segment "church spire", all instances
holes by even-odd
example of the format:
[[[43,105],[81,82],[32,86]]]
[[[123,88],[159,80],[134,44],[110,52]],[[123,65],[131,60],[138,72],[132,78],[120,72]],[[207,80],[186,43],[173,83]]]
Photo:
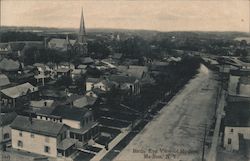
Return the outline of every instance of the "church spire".
[[[78,54],[81,55],[86,56],[88,51],[87,50],[87,46],[86,35],[85,26],[83,13],[83,9],[82,7],[81,15],[80,26],[79,30],[78,37],[77,41],[79,46],[78,47]]]
[[[85,26],[83,13],[83,9],[82,7],[81,15],[80,26],[78,38],[79,43],[86,43],[85,37],[86,35]]]

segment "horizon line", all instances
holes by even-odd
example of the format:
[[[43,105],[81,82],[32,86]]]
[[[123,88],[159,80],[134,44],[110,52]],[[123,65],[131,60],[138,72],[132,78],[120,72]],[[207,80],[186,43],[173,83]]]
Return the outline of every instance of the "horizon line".
[[[143,31],[160,32],[234,32],[245,33],[250,34],[250,32],[249,31],[245,31],[229,30],[165,30],[165,31],[154,29],[140,29],[134,28],[136,29],[122,28],[118,28],[96,27],[86,27],[86,30],[98,29],[114,30],[122,30],[139,31]],[[5,25],[1,25],[0,27],[0,31],[2,27],[7,27],[12,28],[10,27],[19,28],[33,28],[56,29],[61,30],[59,29],[78,30],[78,28],[74,27],[57,27],[41,26],[13,26]]]

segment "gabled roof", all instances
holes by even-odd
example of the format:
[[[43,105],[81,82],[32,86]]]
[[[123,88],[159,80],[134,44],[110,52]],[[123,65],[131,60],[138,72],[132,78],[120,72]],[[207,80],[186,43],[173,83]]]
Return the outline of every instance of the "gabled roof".
[[[31,93],[39,90],[38,89],[38,88],[34,86],[29,83],[26,83],[19,85],[5,89],[1,90],[2,93],[7,96],[11,98],[17,98],[21,96],[23,96],[27,94],[29,93],[27,92],[31,92]]]
[[[58,68],[56,71],[56,72],[61,73],[66,73],[70,71],[72,69],[66,68]]]
[[[8,71],[18,71],[20,66],[20,63],[17,61],[11,60],[13,59],[7,59],[5,58],[1,60],[0,63],[0,70],[6,71],[10,72]]]
[[[84,57],[86,58],[81,58],[81,63],[84,64],[89,64],[94,63],[94,60],[93,59],[89,57]]]
[[[136,78],[140,79],[142,78],[144,73],[148,72],[148,67],[144,66],[141,66],[132,65],[128,66],[120,66],[116,67],[119,68],[117,69],[129,75],[130,76],[136,77]]]
[[[57,106],[51,114],[51,115],[63,117],[61,118],[66,119],[78,121],[81,121],[84,116],[90,112],[92,112],[87,109],[88,108],[79,108],[67,106],[63,105],[65,106]]]
[[[72,146],[76,143],[76,139],[68,138],[66,138],[58,144],[57,148],[62,150],[66,150]]]
[[[71,44],[73,44],[77,41],[73,40],[69,40],[69,42],[68,44],[67,39],[53,38],[48,42],[53,46],[50,47],[55,48],[63,48],[70,43]]]
[[[69,127],[65,125],[64,124],[52,121],[43,120],[32,118],[32,122],[29,117],[21,116],[17,116],[16,118],[11,125],[11,128],[19,130],[33,133],[47,136],[56,137],[57,137],[63,127]]]
[[[81,108],[85,107],[89,105],[93,105],[95,102],[97,98],[94,97],[84,96],[82,97],[81,97],[73,101],[73,105],[76,107]]]
[[[0,74],[0,86],[4,86],[10,84],[10,82],[8,78],[5,74]]]
[[[87,77],[86,82],[94,83],[97,83],[101,81],[99,78],[88,78]]]
[[[87,67],[87,65],[80,64],[80,66],[79,64],[77,68],[80,69],[86,69]]]

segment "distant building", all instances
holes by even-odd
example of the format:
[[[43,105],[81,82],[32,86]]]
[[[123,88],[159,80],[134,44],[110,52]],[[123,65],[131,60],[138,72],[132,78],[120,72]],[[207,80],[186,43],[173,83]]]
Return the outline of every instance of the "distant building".
[[[48,48],[57,50],[62,51],[67,51],[71,49],[71,45],[74,45],[76,41],[77,40],[68,40],[68,38],[64,39],[60,38],[52,38],[48,43]]]
[[[26,99],[26,102],[29,96],[31,98],[37,91],[38,93],[38,88],[34,86],[29,83],[26,83],[22,84],[8,88],[1,90],[2,96],[2,104],[6,106],[15,107],[16,107],[16,103],[17,105],[21,100],[22,104],[23,104]]]
[[[138,79],[134,77],[130,76],[116,75],[112,75],[108,77],[108,80],[116,84],[116,87],[124,91],[126,91],[131,95],[136,95],[140,94],[140,83]]]
[[[53,38],[50,40],[46,46],[49,48],[61,51],[70,51],[75,52],[75,53],[78,59],[80,57],[85,57],[88,55],[87,44],[86,34],[85,25],[83,14],[83,10],[82,9],[81,16],[80,24],[77,40],[69,40],[68,35],[65,39],[59,38]]]

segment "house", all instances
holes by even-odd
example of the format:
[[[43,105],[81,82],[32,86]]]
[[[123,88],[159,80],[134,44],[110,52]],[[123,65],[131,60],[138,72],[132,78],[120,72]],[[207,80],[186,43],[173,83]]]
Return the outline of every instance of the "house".
[[[97,98],[98,97],[88,96],[83,96],[73,101],[73,106],[79,108],[89,107],[90,105],[90,107],[96,102]]]
[[[89,91],[95,89],[100,89],[102,91],[106,92],[111,90],[111,89],[114,85],[114,83],[110,82],[112,81],[96,78],[88,78],[86,81],[86,91]]]
[[[70,126],[70,138],[78,140],[78,147],[83,148],[84,144],[85,146],[89,140],[92,139],[96,138],[99,134],[99,129],[98,122],[95,121],[93,114],[94,113],[86,108],[79,108],[68,106],[57,106],[53,111],[50,116],[46,117],[55,116],[59,117],[62,119],[62,123],[66,124],[66,125]]]
[[[0,74],[0,87],[2,88],[8,85],[10,85],[10,82],[8,77],[4,74]]]
[[[54,77],[54,73],[53,71],[48,65],[40,63],[36,63],[32,65],[36,68],[34,69],[36,69],[34,77],[36,79],[36,83],[38,83],[42,82],[43,87],[45,83],[45,81],[49,80],[49,79]]]
[[[146,75],[148,72],[148,67],[146,66],[128,65],[130,66],[118,66],[117,69],[122,72],[129,76],[136,77],[134,78],[140,79],[144,79],[142,78],[146,77]]]
[[[88,57],[83,57],[85,58],[81,58],[81,64],[85,65],[89,65],[94,63],[94,60],[92,58]]]
[[[2,58],[6,57],[9,53],[10,51],[10,47],[8,43],[0,43],[0,58]]]
[[[250,97],[249,84],[250,86],[249,77],[247,76],[239,76],[231,75],[229,76],[228,89],[228,102],[233,102],[246,101],[250,101]]]
[[[12,148],[42,155],[55,158],[59,156],[63,156],[67,157],[75,151],[74,149],[75,145],[75,140],[69,138],[69,128],[66,124],[51,121],[47,121],[23,116],[17,116],[11,125]]]
[[[18,101],[22,101],[22,104],[25,99],[27,102],[27,97],[32,97],[38,90],[38,88],[34,86],[29,83],[26,83],[22,84],[12,87],[1,90],[2,96],[2,103],[7,106],[16,107],[16,104],[20,102]]]
[[[0,125],[0,131],[2,131],[1,135],[0,136],[0,144],[3,143],[3,144],[6,143],[11,140],[11,130],[10,125],[17,116],[18,115],[14,112],[9,112],[11,113],[0,113],[1,116],[0,117],[1,118]]]
[[[73,83],[75,83],[77,79],[81,78],[82,76],[86,74],[87,70],[83,69],[74,69],[70,74],[70,75],[72,79]]]
[[[71,40],[56,38],[52,38],[48,43],[48,48],[62,51],[68,51],[66,50],[70,49],[71,45],[75,44],[76,40]]]
[[[16,72],[20,70],[20,63],[17,61],[15,61],[11,59],[3,58],[0,62],[0,70],[6,72]]]
[[[250,102],[229,102],[225,109],[226,115],[224,119],[224,127],[225,125],[224,132],[224,148],[229,151],[239,151],[240,149],[241,144],[240,137],[242,137],[246,140],[250,140],[250,123],[249,125],[250,119]]]
[[[64,68],[73,69],[71,70],[75,69],[75,65],[71,63],[67,62],[63,62],[59,63],[56,67],[57,68],[55,69]]]
[[[87,78],[86,81],[86,91],[89,91],[93,89],[94,88],[94,84],[101,82],[100,81],[100,79],[98,78]]]
[[[140,94],[140,83],[138,79],[134,77],[130,76],[118,75],[110,75],[108,78],[108,80],[114,83],[115,85],[116,83],[116,87],[120,88],[121,90],[128,91],[129,94],[132,95],[136,95]]]
[[[58,78],[64,76],[70,76],[71,69],[67,68],[59,68],[56,70],[56,74]]]
[[[84,69],[84,71],[87,67],[87,65],[86,65],[81,64],[77,66],[77,69]]]
[[[89,97],[93,97],[98,98],[98,95],[93,91],[88,91],[84,94]]]

